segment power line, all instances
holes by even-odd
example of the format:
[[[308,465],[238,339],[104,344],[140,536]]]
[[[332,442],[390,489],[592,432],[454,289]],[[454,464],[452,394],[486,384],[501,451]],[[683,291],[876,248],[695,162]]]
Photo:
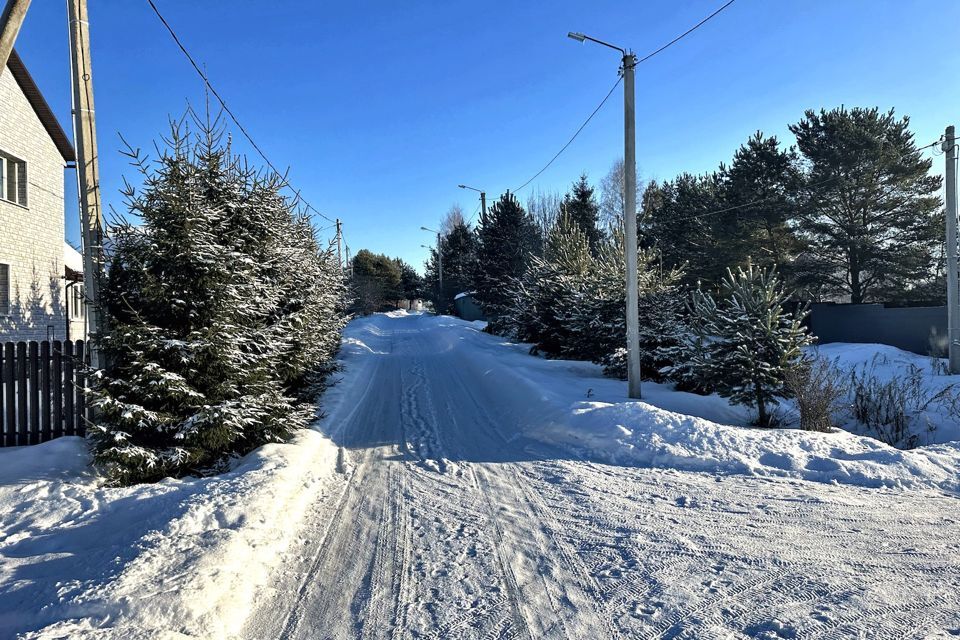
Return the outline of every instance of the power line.
[[[618,77],[617,81],[597,107],[577,130],[567,142],[547,163],[543,168],[519,187],[514,189],[514,193],[519,192],[549,168],[558,157],[568,148],[606,102],[620,83],[622,79],[622,73]],[[635,65],[639,65],[655,56],[692,33],[733,4],[734,0],[728,0],[725,4],[693,26],[667,43],[636,61]]]
[[[547,164],[534,175],[519,187],[514,189],[514,193],[521,191],[551,166],[554,161],[568,148],[587,125],[599,111],[617,88],[622,80],[622,74],[618,74],[617,80],[600,103],[561,149],[551,158]]]
[[[153,0],[146,0],[176,44],[201,78],[209,91],[218,101],[224,110],[251,145],[274,173],[283,180],[283,186],[291,190],[295,195],[295,201],[303,203],[308,211],[312,211],[329,222],[335,223],[335,221],[316,209],[301,195],[300,191],[293,188],[284,174],[277,169],[234,114],[225,101],[210,82],[205,72],[200,67],[185,47],[171,26],[160,12]]]
[[[688,30],[661,47],[638,60],[635,64],[640,64],[650,59],[684,38],[693,32],[720,13],[734,3],[734,0],[730,0]]]

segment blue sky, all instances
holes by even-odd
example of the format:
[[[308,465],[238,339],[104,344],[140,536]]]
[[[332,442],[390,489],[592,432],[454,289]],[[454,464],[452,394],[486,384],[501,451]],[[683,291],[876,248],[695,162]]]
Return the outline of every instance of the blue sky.
[[[419,226],[435,226],[451,204],[460,203],[468,215],[476,208],[475,194],[456,189],[459,182],[486,189],[490,197],[524,183],[562,146],[615,82],[619,56],[613,51],[567,39],[567,31],[580,31],[646,53],[675,37],[721,5],[723,0],[504,2],[345,2],[228,0],[154,0],[237,115],[275,164],[290,169],[290,180],[320,212],[343,219],[346,238],[354,251],[364,248],[399,256],[420,269],[431,238]],[[637,68],[637,162],[643,178],[669,178],[682,171],[702,172],[729,160],[737,146],[757,129],[789,139],[786,127],[810,107],[879,106],[910,115],[919,144],[934,141],[948,124],[960,122],[960,92],[953,78],[960,70],[956,30],[960,22],[960,4],[951,0],[739,0],[691,36]],[[136,146],[147,148],[165,131],[168,115],[181,115],[188,101],[203,105],[202,83],[143,0],[91,0],[91,37],[104,199],[122,212],[122,176],[136,177],[120,150],[119,133]],[[69,130],[69,66],[65,2],[34,0],[16,46],[65,127]],[[581,171],[597,183],[622,152],[622,98],[619,89],[574,143],[529,189],[565,190]],[[77,237],[76,213],[68,213],[68,237]],[[254,155],[235,134],[236,148]]]

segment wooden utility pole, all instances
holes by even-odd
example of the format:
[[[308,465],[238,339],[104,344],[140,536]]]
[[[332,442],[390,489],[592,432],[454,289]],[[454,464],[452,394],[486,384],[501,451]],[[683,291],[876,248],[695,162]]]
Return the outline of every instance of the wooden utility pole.
[[[84,278],[91,338],[90,363],[95,369],[100,367],[98,340],[101,336],[104,328],[100,291],[102,275],[104,270],[102,210],[101,206],[91,63],[89,41],[89,24],[86,0],[68,0],[73,100],[74,131],[76,148],[81,222],[83,239]]]
[[[949,356],[949,369],[951,374],[960,374],[960,291],[958,291],[958,229],[957,172],[957,149],[954,126],[946,127],[945,138],[942,146],[946,159],[945,185],[947,284],[948,325],[947,329]]]
[[[336,234],[338,262],[341,272],[341,274],[344,270],[344,267],[342,251],[342,224],[339,218],[336,221]]]
[[[0,16],[0,76],[4,72],[8,58],[13,48],[27,11],[32,0],[7,0],[3,12]]]

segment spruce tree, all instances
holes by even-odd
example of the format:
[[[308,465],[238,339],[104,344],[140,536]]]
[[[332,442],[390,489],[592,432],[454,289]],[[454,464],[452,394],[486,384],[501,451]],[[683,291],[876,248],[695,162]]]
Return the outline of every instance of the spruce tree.
[[[597,253],[602,236],[599,226],[599,207],[594,194],[594,190],[589,184],[585,174],[581,174],[578,180],[571,186],[571,191],[566,194],[561,205],[561,215],[567,216],[572,224],[576,225],[587,238],[592,253]]]
[[[290,201],[281,195],[282,178],[254,171],[221,144],[216,124],[203,124],[195,137],[175,123],[166,149],[154,164],[132,154],[143,179],[142,189],[127,188],[128,209],[138,222],[121,221],[113,232],[109,274],[103,293],[110,329],[99,343],[107,365],[92,375],[92,405],[98,416],[89,429],[96,461],[115,483],[131,483],[216,469],[230,454],[243,454],[264,443],[282,441],[294,430],[308,424],[315,410],[309,403],[337,347],[342,324],[343,284],[331,250],[320,251],[309,222],[294,212]]]
[[[533,256],[541,251],[541,241],[536,223],[520,204],[514,195],[507,192],[490,207],[485,221],[478,231],[478,246],[475,284],[477,300],[491,321],[491,329],[496,330],[497,318],[507,312],[510,301],[508,286],[522,277]]]
[[[693,328],[697,335],[698,350],[691,351],[692,365],[710,386],[714,387],[721,396],[729,398],[732,402],[756,408],[758,413],[757,424],[763,427],[773,426],[769,409],[787,394],[785,379],[788,371],[797,366],[802,355],[801,348],[811,340],[801,323],[805,312],[791,313],[784,308],[790,296],[782,286],[775,271],[750,266],[730,272],[722,282],[721,293],[718,298],[703,290],[695,291],[692,302],[692,312],[696,319]]]
[[[453,223],[449,232],[441,237],[440,250],[442,254],[443,288],[439,287],[439,269],[440,255],[435,247],[431,249],[431,253],[426,265],[423,284],[427,293],[434,301],[434,307],[437,313],[452,313],[455,296],[461,293],[472,292],[475,288],[475,278],[477,271],[477,259],[478,243],[476,235],[463,221]]]

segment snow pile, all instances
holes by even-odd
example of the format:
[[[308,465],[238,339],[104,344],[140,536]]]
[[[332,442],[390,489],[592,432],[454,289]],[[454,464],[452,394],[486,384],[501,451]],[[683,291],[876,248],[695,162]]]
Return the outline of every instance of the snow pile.
[[[317,431],[305,431],[289,444],[269,444],[244,457],[232,471],[212,478],[172,480],[120,489],[104,488],[90,472],[86,442],[78,438],[62,438],[37,446],[0,451],[0,637],[59,638],[92,636],[118,638],[190,637],[228,637],[239,630],[256,592],[280,559],[308,506],[326,492],[336,490],[332,479],[338,458],[337,448]]]
[[[842,431],[824,434],[788,429],[764,429],[730,426],[661,409],[642,402],[578,402],[571,405],[567,419],[529,429],[527,435],[553,443],[562,443],[584,455],[614,463],[716,473],[779,477],[867,486],[911,487],[921,486],[960,490],[960,442],[902,451],[875,440]]]
[[[748,408],[732,406],[722,398],[675,391],[668,385],[643,383],[643,402],[627,400],[625,382],[603,377],[600,367],[586,362],[541,359],[527,355],[528,345],[512,344],[457,319],[446,317],[436,320],[463,351],[462,366],[476,368],[501,389],[508,406],[500,408],[502,416],[518,420],[524,436],[569,450],[577,455],[609,463],[730,474],[745,474],[867,486],[960,488],[960,443],[953,442],[903,451],[866,437],[846,432],[817,433],[788,429],[758,429],[747,426],[752,417]],[[828,345],[820,348],[824,356],[839,357],[844,351],[843,346]],[[841,364],[862,361],[864,353],[850,354]]]

